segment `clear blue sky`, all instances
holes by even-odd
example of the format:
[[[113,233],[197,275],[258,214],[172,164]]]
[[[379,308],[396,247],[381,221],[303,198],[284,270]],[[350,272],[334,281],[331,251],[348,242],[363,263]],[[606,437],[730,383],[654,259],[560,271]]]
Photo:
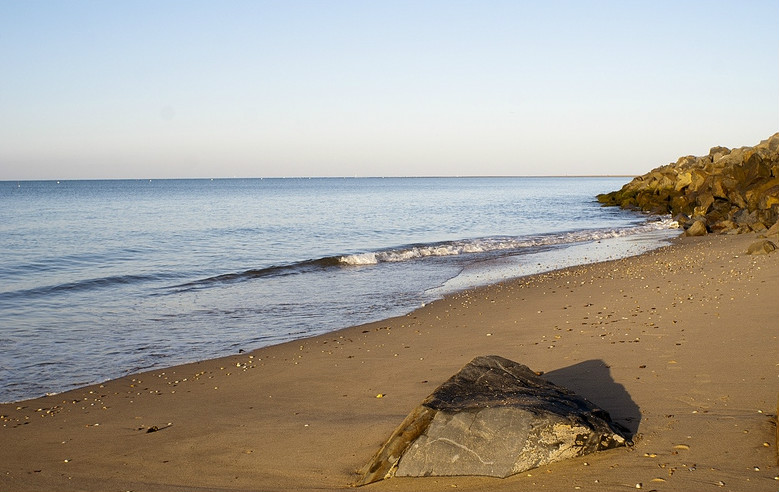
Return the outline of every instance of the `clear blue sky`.
[[[0,0],[0,179],[139,178],[187,177],[639,174],[687,154],[702,155],[713,145],[735,147],[755,144],[779,130],[779,1],[408,1],[173,1]]]

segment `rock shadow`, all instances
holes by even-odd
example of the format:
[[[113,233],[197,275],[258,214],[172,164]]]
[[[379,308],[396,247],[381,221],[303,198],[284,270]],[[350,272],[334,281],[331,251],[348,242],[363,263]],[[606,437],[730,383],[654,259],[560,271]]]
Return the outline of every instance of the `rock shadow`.
[[[613,422],[626,429],[629,434],[627,438],[631,438],[637,433],[641,418],[640,408],[632,399],[624,387],[612,378],[609,365],[602,360],[588,360],[574,365],[545,373],[542,377],[553,383],[566,388],[585,398],[609,413]]]

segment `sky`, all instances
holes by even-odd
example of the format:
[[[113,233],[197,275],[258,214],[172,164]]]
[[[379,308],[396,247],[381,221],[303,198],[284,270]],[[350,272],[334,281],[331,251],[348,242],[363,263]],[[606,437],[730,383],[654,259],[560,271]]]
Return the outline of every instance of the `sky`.
[[[492,1],[252,0],[198,1],[0,0],[0,180],[55,179],[317,176],[638,175],[687,155],[705,155],[711,146],[752,146],[779,130],[779,1],[629,1]]]

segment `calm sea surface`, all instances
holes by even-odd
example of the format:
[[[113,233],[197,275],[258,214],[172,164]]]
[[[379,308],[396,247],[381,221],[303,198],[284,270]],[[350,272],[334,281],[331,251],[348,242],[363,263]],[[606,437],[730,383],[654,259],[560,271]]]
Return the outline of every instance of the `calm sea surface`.
[[[668,222],[613,208],[601,208],[593,196],[620,188],[628,178],[335,178],[331,179],[120,180],[95,181],[0,182],[0,401],[14,401],[57,392],[143,370],[231,354],[405,313],[448,292],[560,267],[631,255],[656,247],[675,234]]]

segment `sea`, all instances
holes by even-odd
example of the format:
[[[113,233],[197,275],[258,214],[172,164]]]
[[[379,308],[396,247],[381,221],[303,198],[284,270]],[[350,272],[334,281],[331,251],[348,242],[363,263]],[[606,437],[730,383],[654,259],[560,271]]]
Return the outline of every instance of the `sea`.
[[[491,178],[334,178],[0,181],[0,402],[13,402],[59,392],[142,371],[228,355],[337,330],[348,326],[403,315],[448,293],[569,266],[636,255],[660,246],[679,233],[670,219],[599,205],[594,196],[621,188],[630,178],[621,177]]]

